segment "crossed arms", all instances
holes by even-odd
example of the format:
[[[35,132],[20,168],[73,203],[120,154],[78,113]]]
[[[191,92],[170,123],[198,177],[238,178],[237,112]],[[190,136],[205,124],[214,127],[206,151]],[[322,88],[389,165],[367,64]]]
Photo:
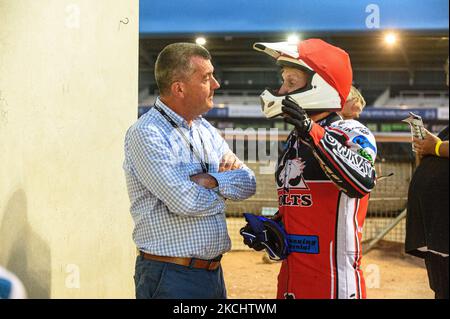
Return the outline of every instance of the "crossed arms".
[[[142,184],[155,196],[166,205],[170,212],[181,215],[198,216],[208,216],[224,212],[224,199],[242,200],[254,195],[256,188],[255,176],[251,170],[241,163],[233,153],[226,147],[222,147],[221,154],[221,161],[218,172],[214,173],[189,174],[189,163],[183,163],[174,153],[168,141],[156,130],[146,130],[136,129],[130,132],[130,144],[128,151],[134,167],[134,173]],[[225,144],[225,141],[217,141]]]

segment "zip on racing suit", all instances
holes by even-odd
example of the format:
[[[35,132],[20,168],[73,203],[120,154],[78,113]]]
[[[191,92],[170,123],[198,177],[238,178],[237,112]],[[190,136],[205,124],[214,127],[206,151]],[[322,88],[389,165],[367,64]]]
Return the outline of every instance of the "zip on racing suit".
[[[295,129],[289,136],[286,148],[280,156],[276,173],[276,178],[279,203],[279,212],[287,234],[290,254],[283,262],[278,279],[278,287],[277,298],[344,298],[366,298],[364,277],[360,268],[362,229],[368,205],[369,195],[376,182],[374,163],[377,151],[375,139],[370,130],[356,120],[343,120],[337,113],[330,113],[327,117],[312,126],[311,130],[304,139],[299,138]]]

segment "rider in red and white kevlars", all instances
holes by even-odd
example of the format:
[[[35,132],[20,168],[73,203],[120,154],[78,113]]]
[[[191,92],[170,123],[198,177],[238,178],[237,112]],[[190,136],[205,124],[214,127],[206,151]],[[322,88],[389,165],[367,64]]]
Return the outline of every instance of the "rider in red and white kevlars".
[[[342,298],[346,299],[366,297],[364,277],[360,268],[362,231],[370,193],[376,182],[376,174],[374,166],[377,150],[375,139],[370,130],[356,120],[344,120],[335,112],[341,110],[349,94],[352,82],[352,70],[349,56],[345,51],[318,39],[309,39],[294,45],[286,42],[270,43],[255,43],[253,48],[272,56],[281,68],[283,83],[278,90],[265,90],[261,95],[263,113],[269,118],[280,116],[294,127],[286,142],[286,148],[280,156],[276,172],[280,213],[275,218],[281,221],[287,234],[288,256],[283,261],[278,279],[277,298]]]

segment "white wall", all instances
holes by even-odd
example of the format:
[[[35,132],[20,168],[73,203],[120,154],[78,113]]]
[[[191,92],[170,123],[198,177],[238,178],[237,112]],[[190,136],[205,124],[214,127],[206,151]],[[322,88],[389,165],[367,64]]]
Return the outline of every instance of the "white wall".
[[[124,133],[136,119],[138,88],[138,0],[0,0],[0,264],[12,271],[22,280],[31,298],[134,298],[133,278],[135,251],[131,237],[132,223],[122,166]]]

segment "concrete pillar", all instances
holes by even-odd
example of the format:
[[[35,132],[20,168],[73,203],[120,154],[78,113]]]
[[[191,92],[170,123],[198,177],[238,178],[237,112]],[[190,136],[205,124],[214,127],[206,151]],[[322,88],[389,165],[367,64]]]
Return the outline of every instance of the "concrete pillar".
[[[122,166],[123,156],[123,141],[126,130],[136,119],[138,90],[138,0],[0,0],[0,264],[16,274],[21,279],[30,298],[134,298],[133,280],[135,251],[131,237],[132,223]]]

